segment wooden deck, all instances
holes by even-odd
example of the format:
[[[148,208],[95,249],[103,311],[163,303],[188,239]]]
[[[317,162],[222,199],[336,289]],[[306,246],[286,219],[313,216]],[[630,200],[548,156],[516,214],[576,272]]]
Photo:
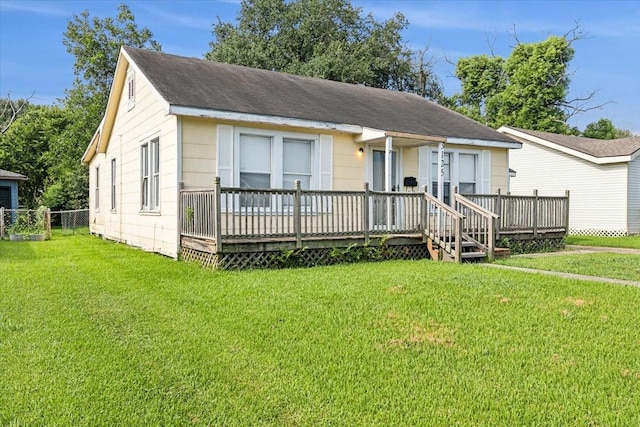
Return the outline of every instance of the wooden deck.
[[[462,247],[473,246],[475,251],[482,251],[489,260],[493,259],[497,242],[508,240],[562,239],[568,230],[568,197],[553,197],[497,195],[455,195],[453,207],[443,204],[428,193],[372,192],[365,183],[364,191],[328,191],[302,190],[298,184],[294,190],[268,189],[222,188],[217,181],[214,189],[182,189],[180,196],[181,248],[218,256],[234,254],[268,253],[299,250],[324,251],[334,248],[367,247],[383,244],[403,252],[419,253],[416,246],[426,255],[426,244],[440,248],[456,261],[462,261]],[[467,242],[457,246],[454,242]]]

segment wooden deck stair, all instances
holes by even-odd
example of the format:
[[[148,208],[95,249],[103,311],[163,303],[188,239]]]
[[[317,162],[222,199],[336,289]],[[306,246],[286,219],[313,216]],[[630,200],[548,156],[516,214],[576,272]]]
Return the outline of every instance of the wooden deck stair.
[[[427,243],[427,247],[432,259],[449,262],[455,262],[456,241],[452,241],[443,245],[436,244],[433,239],[428,238]],[[488,259],[487,251],[472,241],[465,241],[463,240],[460,254],[461,262],[484,262]]]

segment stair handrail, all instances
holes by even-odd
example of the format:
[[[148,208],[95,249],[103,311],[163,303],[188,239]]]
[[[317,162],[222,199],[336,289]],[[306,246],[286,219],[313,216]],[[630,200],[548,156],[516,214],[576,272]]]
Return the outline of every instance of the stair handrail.
[[[477,239],[471,239],[473,240],[487,249],[487,257],[490,262],[495,259],[495,237],[496,223],[500,216],[484,208],[455,191],[454,198],[457,211],[461,205],[466,207],[476,214],[484,218],[487,224],[487,229],[485,233],[486,245]]]
[[[426,237],[433,240],[448,253],[453,255],[456,262],[461,262],[462,236],[462,222],[464,215],[425,191],[424,194],[425,206],[423,210],[424,220],[424,232]],[[452,241],[458,242],[452,248]],[[446,225],[453,225],[453,230]]]

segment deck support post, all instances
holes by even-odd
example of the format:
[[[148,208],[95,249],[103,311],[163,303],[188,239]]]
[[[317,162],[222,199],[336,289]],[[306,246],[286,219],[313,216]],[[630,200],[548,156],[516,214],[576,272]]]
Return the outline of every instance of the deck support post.
[[[566,237],[569,233],[569,220],[570,216],[569,214],[570,190],[566,190],[565,193],[566,198],[565,213],[565,235]]]
[[[364,244],[367,245],[370,243],[370,226],[369,222],[370,214],[369,209],[370,211],[370,194],[369,183],[365,181],[364,185],[363,206],[362,212],[363,218],[362,216],[364,239]]]
[[[445,166],[444,162],[445,152],[444,142],[440,142],[438,146],[438,163],[439,167],[438,176],[437,187],[438,185],[437,192],[437,197],[439,201],[444,202],[444,174]]]
[[[301,180],[295,180],[294,210],[294,229],[296,237],[296,248],[298,249],[302,248],[301,218]]]
[[[222,241],[221,222],[221,181],[220,177],[216,177],[215,180],[214,201],[213,212],[215,217],[214,220],[214,237],[216,248],[216,253],[218,254],[222,253],[223,247]]]
[[[496,221],[494,240],[498,241],[500,234],[500,226],[502,219],[502,200],[501,189],[499,188],[498,187],[497,192],[496,203],[494,211],[496,215],[498,215],[497,221]]]
[[[532,218],[533,234],[534,239],[537,238],[538,222],[538,202],[539,204],[538,190],[534,188],[534,197]]]

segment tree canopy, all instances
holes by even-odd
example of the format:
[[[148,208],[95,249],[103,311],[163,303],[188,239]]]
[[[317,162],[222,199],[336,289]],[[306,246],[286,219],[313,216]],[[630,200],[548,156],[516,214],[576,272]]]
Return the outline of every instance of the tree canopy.
[[[600,106],[589,107],[585,104],[592,99],[595,91],[582,98],[568,99],[569,86],[571,81],[568,66],[574,55],[573,43],[583,37],[578,27],[562,36],[549,36],[546,40],[536,43],[517,43],[508,58],[494,56],[482,55],[460,58],[456,65],[455,75],[461,81],[461,93],[454,95],[451,100],[455,108],[467,115],[492,127],[508,125],[535,130],[563,133],[569,133],[568,119],[578,113],[590,110]]]
[[[582,136],[590,138],[601,139],[612,139],[623,138],[632,136],[632,134],[629,130],[617,129],[609,119],[602,118],[596,122],[589,123],[582,132]]]
[[[218,22],[214,27],[215,40],[210,43],[211,49],[206,55],[207,59],[307,76],[397,90],[416,90],[416,75],[412,58],[413,53],[402,39],[401,33],[408,25],[406,18],[399,12],[385,22],[377,22],[371,14],[363,16],[360,8],[353,7],[348,0],[243,0],[236,25],[226,22]]]

